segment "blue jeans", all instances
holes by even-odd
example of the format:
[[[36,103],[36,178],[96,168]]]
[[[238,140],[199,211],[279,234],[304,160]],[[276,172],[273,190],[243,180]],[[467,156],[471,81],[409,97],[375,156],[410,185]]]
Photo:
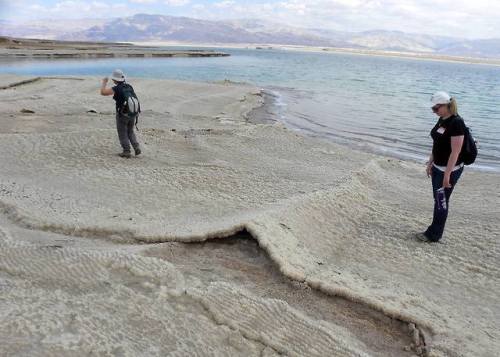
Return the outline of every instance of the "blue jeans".
[[[446,209],[439,210],[436,200],[436,191],[442,187],[444,175],[444,172],[432,166],[432,184],[434,200],[434,208],[433,219],[431,224],[424,233],[429,240],[436,242],[442,238],[448,214],[450,197],[463,171],[463,167],[451,173],[450,178],[451,188],[445,188],[445,193],[447,205]]]

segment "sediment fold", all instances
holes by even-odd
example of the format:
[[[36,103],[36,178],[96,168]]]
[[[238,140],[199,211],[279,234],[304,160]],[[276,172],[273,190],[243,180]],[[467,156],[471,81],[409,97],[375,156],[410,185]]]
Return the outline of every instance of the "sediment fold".
[[[403,313],[400,309],[392,307],[368,296],[356,292],[348,287],[335,286],[335,280],[328,283],[308,274],[310,266],[296,266],[290,264],[289,257],[276,246],[272,228],[269,233],[264,227],[269,224],[269,217],[275,217],[285,213],[289,210],[295,210],[304,203],[314,201],[319,197],[336,197],[340,195],[351,194],[353,187],[361,187],[356,177],[373,169],[376,163],[371,162],[356,173],[353,173],[352,178],[331,190],[302,195],[288,199],[265,211],[258,213],[256,217],[245,222],[241,222],[232,226],[196,235],[169,236],[161,235],[154,236],[141,234],[130,230],[113,230],[102,227],[69,226],[46,223],[35,220],[31,215],[21,212],[16,206],[0,202],[1,211],[11,222],[24,228],[77,237],[99,238],[112,241],[118,244],[128,244],[132,243],[147,244],[155,244],[169,242],[178,242],[187,244],[232,237],[240,233],[247,233],[254,239],[276,265],[281,273],[290,280],[305,284],[315,290],[330,296],[338,297],[369,308],[390,318],[406,324],[411,334],[415,352],[419,355],[426,356],[432,347],[428,341],[430,336],[435,332],[431,323],[413,315]],[[276,220],[271,223],[280,230],[290,231],[290,227]],[[303,257],[311,253],[306,252],[301,255],[301,264],[306,263],[308,259],[302,261]],[[310,260],[315,261],[315,257],[309,256]],[[335,211],[330,213],[335,216]]]

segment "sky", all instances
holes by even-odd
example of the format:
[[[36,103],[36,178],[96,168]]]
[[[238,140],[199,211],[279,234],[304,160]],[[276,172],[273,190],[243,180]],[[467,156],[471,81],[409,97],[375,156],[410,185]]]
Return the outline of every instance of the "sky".
[[[20,0],[12,1],[0,0],[0,20],[18,22],[43,19],[69,19],[122,17],[142,13],[190,17],[209,20],[255,18],[273,21],[296,27],[323,28],[327,29],[354,32],[378,29],[475,39],[482,38],[500,38],[500,0],[311,0],[307,1],[295,0],[240,0],[92,0],[88,1],[74,0]]]

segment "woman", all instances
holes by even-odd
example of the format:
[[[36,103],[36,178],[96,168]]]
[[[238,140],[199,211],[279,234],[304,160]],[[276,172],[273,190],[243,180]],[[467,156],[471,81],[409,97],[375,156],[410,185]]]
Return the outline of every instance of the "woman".
[[[437,92],[431,97],[432,109],[439,118],[436,124],[432,129],[430,134],[433,140],[432,152],[427,163],[427,175],[432,178],[432,183],[434,198],[434,210],[433,219],[431,224],[426,231],[417,235],[420,240],[430,242],[437,242],[442,238],[448,213],[450,196],[463,171],[464,164],[460,157],[460,153],[462,148],[465,132],[465,125],[463,119],[458,115],[456,100],[444,92]],[[446,205],[438,203],[438,190],[443,187],[446,201]]]

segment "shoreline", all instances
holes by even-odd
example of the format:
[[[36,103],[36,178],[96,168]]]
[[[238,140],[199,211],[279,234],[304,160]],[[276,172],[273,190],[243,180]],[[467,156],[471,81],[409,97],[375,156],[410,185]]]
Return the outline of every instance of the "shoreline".
[[[213,47],[243,49],[282,50],[304,52],[327,53],[350,54],[364,56],[375,56],[393,58],[404,58],[420,60],[454,63],[477,64],[495,66],[500,66],[500,59],[496,58],[488,59],[490,58],[471,57],[444,55],[437,55],[421,53],[375,50],[362,50],[346,48],[342,48],[319,46],[303,46],[289,45],[252,43],[248,44],[235,44],[217,43],[213,44],[205,43],[191,43],[172,41],[131,41],[131,43],[138,45],[144,45],[161,46],[196,47],[215,48]]]
[[[387,150],[385,148],[377,149],[363,145],[338,140],[335,136],[327,133],[308,133],[306,128],[295,126],[288,123],[282,117],[279,90],[274,87],[270,89],[263,87],[261,91],[262,105],[253,109],[246,115],[248,123],[259,124],[271,124],[278,122],[290,129],[304,136],[316,139],[323,140],[351,149],[387,158],[401,160],[415,163],[422,164],[426,161],[427,157],[423,155],[419,157],[410,156],[401,151]],[[18,77],[26,78],[18,82],[4,84],[0,82],[0,90],[3,90],[27,83],[44,79],[57,79],[58,76],[33,76],[26,75]],[[500,174],[500,170],[498,168],[474,164],[465,167],[469,170],[494,174]],[[242,83],[225,80],[217,82],[207,81],[201,83],[221,83],[229,85],[252,85],[247,83]],[[79,77],[89,78],[93,76],[84,75]],[[59,76],[65,78],[70,78],[73,76]],[[191,82],[186,80],[179,80],[182,82]],[[146,80],[153,78],[144,78]],[[12,75],[15,77],[19,75]]]
[[[65,312],[73,311],[60,302],[69,300],[86,307],[90,327],[101,314],[111,322],[119,320],[118,326],[98,325],[98,337],[77,338],[87,326],[79,314],[72,321],[77,350],[101,345],[103,352],[114,350],[114,328],[124,328],[123,333],[136,333],[134,321],[154,328],[139,339],[156,347],[166,331],[153,324],[159,318],[176,331],[198,328],[191,316],[208,327],[190,335],[205,335],[204,348],[231,347],[231,342],[249,352],[251,341],[260,341],[258,356],[267,345],[286,354],[304,355],[314,344],[318,355],[389,355],[337,327],[335,317],[327,321],[297,304],[292,307],[277,294],[268,299],[271,286],[264,284],[259,292],[237,278],[254,272],[258,281],[261,273],[231,257],[221,263],[240,272],[236,278],[228,272],[223,279],[197,268],[168,248],[171,242],[207,241],[247,230],[283,275],[290,278],[297,294],[302,289],[317,290],[368,306],[392,318],[410,322],[407,332],[413,336],[399,355],[424,354],[429,348],[439,354],[485,355],[498,349],[498,330],[491,330],[499,287],[496,233],[500,232],[496,197],[484,192],[498,192],[498,177],[487,173],[469,172],[462,180],[454,199],[454,208],[444,244],[426,245],[412,240],[408,235],[423,228],[432,212],[428,181],[415,163],[352,150],[341,145],[301,135],[279,124],[250,124],[247,117],[264,102],[258,87],[229,83],[203,83],[135,78],[131,79],[145,109],[140,120],[143,155],[130,160],[120,159],[114,154],[118,148],[111,100],[98,96],[98,77],[81,77],[79,98],[61,95],[76,86],[73,79],[44,79],[0,91],[5,116],[0,119],[1,150],[0,199],[12,238],[0,228],[0,266],[10,273],[6,282],[10,314],[5,326],[31,325],[29,306],[33,292],[25,284],[37,282],[36,298],[46,306],[58,306]],[[33,336],[47,341],[42,347],[52,352],[66,348],[57,331],[35,330]],[[58,321],[65,327],[66,316],[42,308],[38,321]],[[127,316],[131,306],[141,306],[142,316]],[[21,76],[0,76],[7,83],[20,82]],[[80,293],[78,287],[85,286],[92,298]],[[187,351],[204,351],[195,342]],[[125,345],[126,351],[140,352],[134,346]],[[117,243],[130,245],[120,252]],[[106,246],[104,253],[94,238]],[[214,255],[225,258],[225,249]],[[105,311],[115,311],[112,319]],[[104,311],[93,305],[95,299]],[[55,286],[60,295],[51,294]],[[275,318],[269,322],[270,310]]]
[[[249,115],[249,123],[262,124],[268,123],[271,124],[277,122],[301,135],[318,140],[322,140],[354,150],[365,153],[376,155],[384,158],[400,160],[419,164],[424,166],[427,159],[425,155],[418,157],[411,156],[401,151],[392,150],[388,150],[384,148],[377,149],[360,144],[339,140],[335,135],[331,135],[327,133],[308,133],[307,129],[292,125],[283,119],[283,115],[281,112],[281,97],[277,88],[267,89],[264,87],[262,91],[263,103],[261,107],[254,109]],[[464,166],[468,170],[496,174],[500,175],[500,169],[492,167],[475,164]],[[265,118],[264,120],[259,118]]]

